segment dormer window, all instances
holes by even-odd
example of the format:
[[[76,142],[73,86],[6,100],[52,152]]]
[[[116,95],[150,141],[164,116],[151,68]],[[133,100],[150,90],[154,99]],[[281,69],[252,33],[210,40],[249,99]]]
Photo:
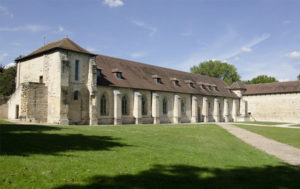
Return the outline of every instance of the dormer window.
[[[194,83],[190,80],[184,80],[186,81],[184,82],[188,84],[190,88],[195,88]]]
[[[122,72],[118,69],[113,69],[112,72],[116,75],[114,76],[118,79],[123,79]]]
[[[206,89],[206,87],[203,83],[201,86],[202,86],[202,89]]]
[[[118,73],[117,71],[116,76],[118,79],[122,79],[122,75],[119,71]]]
[[[212,90],[212,86],[210,84],[208,87],[209,90]]]
[[[171,80],[175,86],[180,86],[180,84],[178,80],[179,79],[173,78],[171,78]]]
[[[162,80],[161,79],[158,75],[152,75],[153,80],[154,79],[157,84],[163,84]]]

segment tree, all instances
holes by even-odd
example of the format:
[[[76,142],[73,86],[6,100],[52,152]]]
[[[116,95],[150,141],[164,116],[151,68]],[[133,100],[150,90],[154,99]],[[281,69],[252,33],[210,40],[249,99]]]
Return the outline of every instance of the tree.
[[[298,80],[300,80],[300,74],[297,76]]]
[[[264,75],[260,75],[256,77],[251,80],[251,84],[267,83],[278,82],[278,81],[275,77]]]
[[[231,85],[233,82],[240,81],[240,76],[237,72],[236,68],[232,65],[225,62],[209,60],[210,61],[201,62],[198,66],[194,66],[190,68],[190,71],[195,74],[199,74],[209,76],[218,78],[223,80],[229,85]]]
[[[10,96],[15,90],[15,84],[16,70],[16,66],[14,66],[6,69],[2,69],[0,73],[0,96]]]

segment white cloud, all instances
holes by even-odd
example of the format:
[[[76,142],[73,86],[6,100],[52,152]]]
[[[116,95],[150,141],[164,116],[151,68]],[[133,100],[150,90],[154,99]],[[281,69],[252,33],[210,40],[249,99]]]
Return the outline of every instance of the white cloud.
[[[88,47],[87,50],[87,51],[92,52],[94,52],[94,54],[97,50],[96,49],[92,47]]]
[[[199,50],[189,56],[183,61],[178,68],[179,69],[186,70],[193,66],[198,64],[203,61],[208,60],[216,59],[217,60],[227,60],[230,62],[235,59],[235,57],[236,57],[243,53],[250,52],[253,50],[253,47],[259,44],[268,39],[271,35],[267,33],[261,35],[257,37],[255,37],[250,41],[248,43],[236,44],[235,41],[238,41],[238,37],[239,37],[238,33],[234,28],[230,27],[228,27],[226,32],[225,33],[225,34],[218,38],[209,46],[204,49]]]
[[[243,47],[240,49],[244,52],[252,52],[252,49],[249,47]]]
[[[6,69],[7,69],[16,65],[14,62],[10,62],[12,63],[9,63],[3,67]]]
[[[286,20],[282,22],[284,23],[282,24],[287,25],[292,23],[292,21],[290,20]]]
[[[187,31],[180,34],[180,35],[185,37],[189,37],[194,36],[194,33],[191,31]]]
[[[0,12],[5,15],[9,16],[10,18],[14,18],[14,15],[7,9],[8,8],[1,5],[0,6]]]
[[[6,57],[9,55],[7,53],[3,53],[1,54],[0,55],[0,62],[2,62],[5,58]]]
[[[59,26],[58,31],[59,32],[64,32],[66,30],[61,26]]]
[[[153,36],[157,31],[158,29],[155,27],[149,25],[144,22],[135,20],[133,21],[132,22],[132,23],[139,27],[147,30],[150,31],[149,36]]]
[[[18,27],[2,27],[0,28],[0,32],[14,32],[23,31],[36,32],[40,31],[45,30],[45,27],[40,25],[24,25],[26,26]]]
[[[125,3],[121,0],[104,0],[103,2],[104,4],[109,6],[110,7],[117,7],[125,5],[123,4]]]
[[[144,52],[135,52],[129,55],[133,58],[142,58],[146,56],[148,54]]]
[[[285,55],[290,58],[299,59],[300,57],[300,52],[298,51],[294,51]]]

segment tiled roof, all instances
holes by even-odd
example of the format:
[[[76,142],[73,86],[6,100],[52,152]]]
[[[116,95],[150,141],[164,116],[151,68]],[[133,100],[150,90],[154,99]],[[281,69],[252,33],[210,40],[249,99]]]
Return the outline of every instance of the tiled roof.
[[[16,61],[19,61],[31,58],[32,57],[42,54],[55,49],[62,49],[69,50],[73,51],[87,54],[94,55],[94,54],[88,51],[81,47],[77,44],[68,38],[64,38],[59,40],[45,45],[34,51],[28,55],[17,59]]]
[[[245,85],[246,89],[244,95],[250,95],[267,94],[286,93],[300,92],[300,81],[292,81],[288,82],[276,82],[272,83],[256,84]]]
[[[157,91],[163,91],[181,93],[195,94],[211,96],[223,96],[237,98],[237,96],[229,90],[228,86],[223,80],[216,78],[195,74],[150,65],[127,60],[100,55],[96,55],[96,61],[97,65],[104,77],[101,80],[100,85],[105,86],[125,87],[126,88],[143,89]],[[121,70],[123,79],[118,79],[112,71],[116,69]],[[198,84],[199,82],[212,87],[206,87],[206,89],[202,89]],[[179,81],[179,86],[174,85],[174,81],[171,80],[175,78]],[[155,79],[160,78],[162,82],[162,84],[157,83]],[[193,87],[191,87],[190,83],[194,83]]]
[[[230,88],[234,90],[237,89],[246,89],[246,87],[244,83],[240,82],[234,82],[231,86]]]

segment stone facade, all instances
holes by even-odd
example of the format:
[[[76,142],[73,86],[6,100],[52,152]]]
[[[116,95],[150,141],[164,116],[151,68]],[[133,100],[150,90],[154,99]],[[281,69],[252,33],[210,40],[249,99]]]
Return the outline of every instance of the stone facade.
[[[30,122],[39,122],[64,125],[73,124],[99,125],[124,124],[196,123],[201,122],[226,122],[250,120],[248,108],[252,117],[258,120],[300,122],[299,117],[300,98],[299,93],[283,95],[254,95],[250,96],[244,95],[244,89],[237,87],[231,88],[218,79],[201,76],[200,78],[212,84],[204,83],[200,81],[194,86],[190,86],[193,81],[187,80],[189,76],[194,80],[199,77],[187,73],[170,70],[168,77],[174,75],[169,82],[165,79],[165,83],[170,82],[169,86],[163,87],[155,83],[159,75],[150,75],[150,80],[145,83],[145,87],[138,85],[140,81],[133,80],[127,75],[118,78],[122,70],[108,68],[104,69],[102,63],[96,62],[105,58],[87,52],[69,40],[65,39],[48,45],[17,61],[16,90],[8,102],[8,119],[20,119]],[[119,59],[115,59],[110,63],[106,63],[106,67],[111,64],[120,65],[119,61],[125,61],[122,65],[123,72],[131,71],[133,65],[141,66],[151,72],[163,68],[151,67]],[[179,87],[174,86],[177,79],[173,77],[179,77],[184,74],[184,83]],[[182,88],[190,85],[186,90],[182,90]],[[136,75],[141,73],[132,72]]]
[[[248,110],[251,115],[250,118],[253,120],[267,121],[282,122],[287,122],[300,123],[300,93],[288,93],[286,94],[275,94],[257,95],[253,95],[243,96],[243,100],[247,101],[248,105]]]

